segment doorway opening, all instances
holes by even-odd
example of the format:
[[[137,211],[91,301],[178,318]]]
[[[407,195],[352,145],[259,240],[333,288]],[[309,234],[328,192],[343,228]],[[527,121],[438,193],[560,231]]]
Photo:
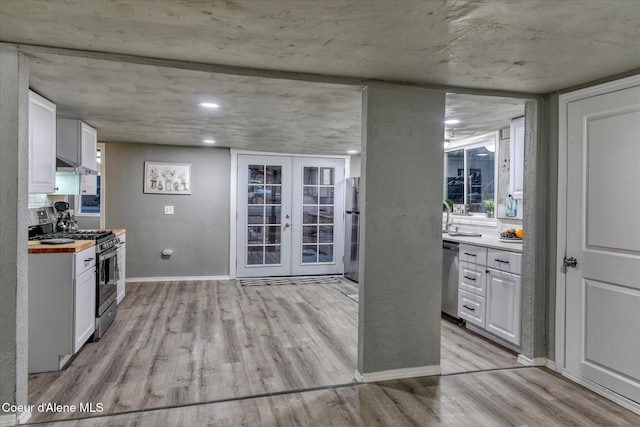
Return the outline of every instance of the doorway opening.
[[[467,245],[478,250],[478,254],[486,254],[487,248],[482,242],[493,239],[497,242],[504,230],[523,231],[524,207],[523,175],[524,161],[524,122],[526,99],[452,93],[446,95],[445,114],[443,197],[443,264],[441,366],[444,374],[521,366],[517,358],[521,348],[520,339],[523,283],[520,268],[506,272],[497,268],[495,277],[486,272],[491,270],[486,258],[459,255],[460,250]],[[504,251],[522,256],[522,240],[525,236],[521,234],[518,242],[505,244]],[[485,237],[469,237],[461,240],[460,234]]]

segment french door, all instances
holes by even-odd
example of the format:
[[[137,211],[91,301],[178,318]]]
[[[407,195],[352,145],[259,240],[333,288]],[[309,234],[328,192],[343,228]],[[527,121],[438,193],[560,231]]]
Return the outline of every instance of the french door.
[[[640,221],[640,188],[636,173],[640,167],[640,85],[569,102],[567,106],[567,127],[566,256],[565,267],[565,370],[574,376],[585,379],[640,404]]]
[[[257,277],[328,274],[341,274],[343,270],[344,210],[344,159],[255,155],[243,155],[238,155],[237,198],[236,260],[238,277]]]

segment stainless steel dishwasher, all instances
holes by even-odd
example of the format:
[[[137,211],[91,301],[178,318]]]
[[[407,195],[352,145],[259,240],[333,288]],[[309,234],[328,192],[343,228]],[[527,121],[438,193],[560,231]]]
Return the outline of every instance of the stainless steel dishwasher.
[[[459,257],[458,252],[459,244],[455,242],[443,241],[443,256],[442,279],[442,312],[456,319],[459,319],[458,312],[458,287],[459,269],[458,264]]]

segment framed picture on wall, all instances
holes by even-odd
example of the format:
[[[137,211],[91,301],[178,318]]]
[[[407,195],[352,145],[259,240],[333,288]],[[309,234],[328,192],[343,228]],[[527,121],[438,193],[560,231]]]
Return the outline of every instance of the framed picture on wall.
[[[144,161],[144,183],[143,192],[155,194],[191,194],[191,183],[190,179],[191,171],[191,164],[162,162]]]

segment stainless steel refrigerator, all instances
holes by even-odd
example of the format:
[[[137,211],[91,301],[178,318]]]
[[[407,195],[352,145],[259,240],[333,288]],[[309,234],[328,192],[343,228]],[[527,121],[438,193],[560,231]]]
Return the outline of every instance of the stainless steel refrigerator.
[[[344,265],[346,277],[356,282],[359,280],[359,215],[360,211],[359,202],[359,193],[360,177],[346,178],[345,229],[346,233],[345,240],[345,260]]]

